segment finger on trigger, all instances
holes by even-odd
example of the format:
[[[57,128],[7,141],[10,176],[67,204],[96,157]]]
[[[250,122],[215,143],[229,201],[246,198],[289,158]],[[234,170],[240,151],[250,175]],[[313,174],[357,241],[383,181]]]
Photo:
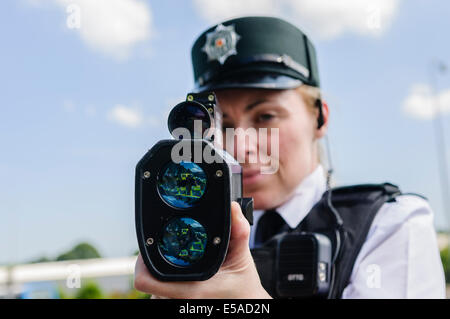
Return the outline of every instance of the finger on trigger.
[[[232,238],[247,237],[249,236],[250,228],[249,224],[247,220],[243,214],[240,206],[238,203],[233,201],[231,204],[231,213],[232,227],[231,236]]]

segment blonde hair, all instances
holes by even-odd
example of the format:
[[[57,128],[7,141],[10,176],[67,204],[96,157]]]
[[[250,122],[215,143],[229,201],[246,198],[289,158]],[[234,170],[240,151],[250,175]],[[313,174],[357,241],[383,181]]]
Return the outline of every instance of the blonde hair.
[[[318,115],[318,107],[317,101],[322,99],[322,94],[320,88],[307,85],[304,84],[295,89],[300,95],[305,103],[308,109],[311,113],[315,115],[316,119]],[[322,166],[326,167],[327,163],[327,157],[324,150],[323,146],[319,143],[317,143],[317,149],[318,161]]]
[[[317,100],[321,100],[321,92],[320,88],[315,87],[307,85],[302,85],[295,89],[298,93],[299,92],[305,103],[308,107],[309,110],[316,114],[317,110]]]

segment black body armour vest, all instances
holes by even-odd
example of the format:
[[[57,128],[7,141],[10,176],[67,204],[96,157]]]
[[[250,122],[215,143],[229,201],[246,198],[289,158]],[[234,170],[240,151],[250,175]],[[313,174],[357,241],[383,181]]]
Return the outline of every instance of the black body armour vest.
[[[328,295],[329,298],[341,298],[344,289],[349,281],[355,261],[366,238],[372,223],[377,213],[383,204],[390,201],[395,201],[395,197],[401,193],[398,187],[388,183],[382,184],[368,184],[340,187],[331,189],[332,193],[331,200],[333,206],[339,214],[343,222],[340,231],[341,236],[340,240],[341,244],[340,252],[332,268],[334,278],[332,287]],[[328,190],[295,229],[289,232],[306,232],[323,234],[331,240],[333,254],[335,253],[337,245],[336,231],[337,227],[336,221],[328,203]],[[274,254],[273,249],[265,246],[251,250],[263,286],[271,296],[277,297],[274,288],[276,278]],[[312,295],[307,297],[316,297]]]

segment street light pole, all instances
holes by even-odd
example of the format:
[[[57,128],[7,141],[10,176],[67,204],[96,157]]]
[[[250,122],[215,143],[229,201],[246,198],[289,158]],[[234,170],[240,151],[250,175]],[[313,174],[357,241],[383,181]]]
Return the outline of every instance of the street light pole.
[[[447,232],[447,242],[450,243],[450,188],[449,183],[447,153],[444,129],[444,123],[442,115],[442,109],[440,103],[437,84],[439,75],[445,74],[447,71],[447,66],[441,61],[433,60],[431,64],[431,99],[435,112],[433,121],[435,134],[437,152],[440,184],[441,184],[442,198],[442,202],[444,211],[444,215],[447,220],[448,227]],[[449,256],[449,262],[450,264],[450,253]]]

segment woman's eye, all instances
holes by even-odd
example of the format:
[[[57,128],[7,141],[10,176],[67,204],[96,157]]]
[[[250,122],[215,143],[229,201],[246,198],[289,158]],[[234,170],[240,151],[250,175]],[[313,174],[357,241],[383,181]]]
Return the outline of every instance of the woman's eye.
[[[262,114],[258,116],[258,120],[261,122],[266,122],[272,120],[275,116],[273,114],[265,113],[267,114]]]

